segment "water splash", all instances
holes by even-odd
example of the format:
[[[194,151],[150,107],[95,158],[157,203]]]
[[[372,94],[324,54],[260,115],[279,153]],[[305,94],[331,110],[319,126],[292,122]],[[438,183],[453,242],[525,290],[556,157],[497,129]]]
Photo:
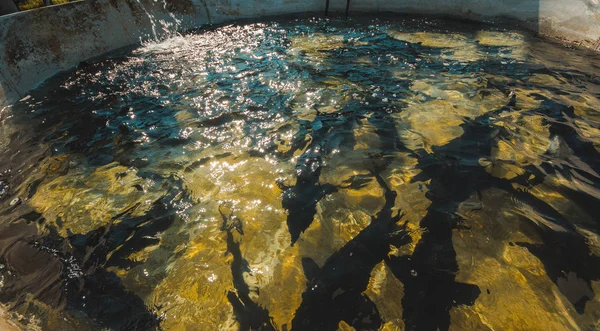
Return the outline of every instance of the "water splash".
[[[164,10],[170,18],[170,20],[158,19],[154,16],[142,2],[142,0],[136,0],[139,5],[145,13],[149,20],[151,25],[151,35],[149,35],[144,38],[140,36],[140,43],[143,45],[148,45],[154,43],[159,43],[163,40],[180,36],[179,32],[181,28],[182,20],[178,19],[173,13],[168,10],[166,0],[162,0],[162,6]],[[154,0],[157,5],[159,0]]]

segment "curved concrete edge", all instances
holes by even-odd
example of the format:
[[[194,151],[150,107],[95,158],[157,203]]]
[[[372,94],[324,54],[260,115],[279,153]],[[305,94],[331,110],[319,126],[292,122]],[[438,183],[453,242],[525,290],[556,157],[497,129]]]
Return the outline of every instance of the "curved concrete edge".
[[[444,15],[477,21],[493,20],[499,18],[520,20],[520,26],[550,38],[596,50],[600,47],[600,0],[437,0],[433,1],[417,0],[353,0],[351,4],[351,12],[371,12],[375,11],[384,12]],[[346,0],[330,0],[332,9],[339,12],[345,10]]]
[[[76,65],[82,61],[136,43],[153,35],[153,27],[157,35],[163,34],[159,20],[173,24],[179,19],[181,30],[193,28],[209,23],[221,23],[235,19],[307,12],[324,12],[325,0],[89,0],[7,15],[0,18],[0,106],[12,104],[52,75]],[[544,35],[595,49],[600,38],[600,0],[351,0],[351,12],[386,12],[446,15],[480,21],[501,17],[515,19],[524,22],[523,26]],[[331,11],[344,11],[347,0],[330,0]]]
[[[320,0],[264,0],[260,1],[228,0],[88,0],[12,14],[0,17],[0,106],[5,106],[13,103],[48,78],[61,71],[72,67],[84,60],[130,45],[137,43],[154,35],[153,28],[159,36],[164,34],[159,20],[173,24],[176,20],[180,21],[179,30],[194,28],[209,23],[219,23],[235,19],[311,11],[324,9],[324,2]]]
[[[155,1],[117,1],[102,0],[98,1],[83,1],[22,12],[0,17],[0,93],[0,99],[4,104],[8,104],[23,96],[41,82],[60,71],[71,67],[86,59],[138,42],[142,38],[152,33],[152,22],[145,12],[150,12],[159,19],[173,21],[166,10]],[[206,22],[205,12],[194,6],[185,6],[185,8],[171,8],[186,25],[193,26]]]
[[[539,0],[541,1],[538,25],[538,32],[542,35],[560,40],[588,48],[598,51],[600,44],[600,0]]]

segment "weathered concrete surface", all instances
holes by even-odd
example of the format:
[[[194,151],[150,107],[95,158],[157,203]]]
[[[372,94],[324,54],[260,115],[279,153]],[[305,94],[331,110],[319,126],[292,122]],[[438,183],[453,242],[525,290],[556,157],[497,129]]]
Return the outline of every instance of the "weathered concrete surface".
[[[159,36],[162,32],[158,19],[173,24],[176,19],[181,21],[180,29],[187,29],[209,23],[216,23],[239,18],[252,17],[318,10],[325,4],[320,0],[177,0],[159,1],[149,0],[95,0],[77,2],[7,15],[0,18],[0,106],[12,103],[22,97],[41,82],[60,71],[71,67],[86,59],[139,42],[140,38],[146,38],[153,35],[153,26]],[[154,22],[149,18],[148,13],[155,17]]]
[[[538,24],[540,33],[547,36],[557,38],[569,42],[574,42],[583,46],[597,50],[600,39],[600,0],[540,0],[540,8]]]
[[[151,11],[158,19],[173,20],[163,7],[153,1],[142,1],[143,5],[134,1],[85,1],[22,12],[0,17],[0,99],[4,99],[6,103],[13,102],[42,81],[60,71],[73,66],[81,61],[106,52],[138,42],[140,37],[150,34],[152,30],[152,24],[145,11]],[[178,10],[177,17],[183,20],[183,24],[190,26],[206,22],[205,11],[193,6],[188,6],[183,10]]]
[[[477,20],[493,17],[508,17],[531,22],[537,22],[539,10],[539,2],[545,0],[436,0],[432,1],[420,0],[356,0],[351,1],[350,12],[369,12],[375,10],[385,12],[412,13],[442,15],[446,15]],[[332,8],[339,11],[346,7],[346,0],[331,0]]]
[[[47,78],[84,60],[134,43],[153,34],[153,23],[157,34],[162,34],[158,20],[173,23],[176,19],[181,21],[181,29],[196,27],[208,23],[219,23],[234,19],[303,12],[324,12],[325,0],[123,0],[89,0],[8,15],[0,17],[0,106],[14,102]],[[600,0],[351,0],[351,12],[386,12],[432,14],[440,14],[477,20],[484,20],[496,17],[507,17],[523,21],[525,26],[542,34],[592,48],[600,38]],[[344,11],[347,0],[331,0],[331,11]],[[153,22],[147,14],[151,14],[157,19]]]
[[[352,0],[350,8],[350,12],[369,12],[373,11],[445,15],[476,20],[484,20],[499,17],[515,19],[523,21],[522,25],[543,35],[591,48],[595,47],[600,38],[600,0],[432,0]],[[331,0],[332,10],[341,12],[346,6],[346,0]]]

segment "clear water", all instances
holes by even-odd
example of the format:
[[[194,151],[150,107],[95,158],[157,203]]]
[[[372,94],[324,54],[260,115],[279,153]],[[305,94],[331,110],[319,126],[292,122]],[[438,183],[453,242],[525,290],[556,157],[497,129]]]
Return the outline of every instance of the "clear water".
[[[600,135],[600,56],[551,43],[512,28],[412,17],[367,18],[359,19],[294,18],[220,26],[121,51],[83,64],[46,82],[23,100],[2,111],[0,210],[1,298],[13,319],[30,329],[301,330],[537,330],[596,329],[600,323],[599,151]]]

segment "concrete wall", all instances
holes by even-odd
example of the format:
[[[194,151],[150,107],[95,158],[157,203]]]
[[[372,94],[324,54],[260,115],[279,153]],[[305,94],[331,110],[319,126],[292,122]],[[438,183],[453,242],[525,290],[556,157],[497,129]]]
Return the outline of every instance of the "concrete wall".
[[[153,22],[148,16],[148,12],[159,19],[174,23],[174,17],[181,22],[181,29],[196,27],[208,23],[219,23],[233,19],[303,12],[324,12],[326,0],[165,0],[88,0],[8,15],[0,17],[0,107],[16,101],[41,82],[58,72],[76,65],[81,61],[137,42],[152,35]],[[600,0],[351,0],[351,12],[373,12],[382,11],[404,13],[442,14],[478,20],[500,17],[515,18],[525,22],[525,26],[542,34],[591,47],[600,39]],[[331,0],[331,11],[344,11],[347,0]],[[160,28],[156,26],[157,33],[161,34]]]
[[[598,42],[600,42],[600,0],[540,0],[540,5],[538,23],[540,33],[552,37],[562,39],[566,41],[575,42],[586,47],[598,49]]]
[[[88,0],[12,14],[0,17],[0,106],[12,103],[22,97],[39,83],[57,73],[92,57],[139,42],[141,38],[147,38],[153,35],[153,22],[158,34],[162,33],[158,20],[174,23],[173,15],[177,20],[181,20],[181,29],[187,29],[209,23],[216,23],[238,18],[310,11],[320,8],[321,1],[303,0],[294,1],[268,0],[165,0]],[[152,14],[155,18],[154,23],[147,14]]]
[[[497,17],[517,19],[524,22],[524,26],[543,35],[579,44],[585,47],[594,48],[600,39],[600,0],[352,0],[351,5],[351,11],[388,11],[402,13],[437,14],[448,15],[476,20],[484,20]],[[339,11],[345,10],[346,0],[330,0],[332,8]]]

